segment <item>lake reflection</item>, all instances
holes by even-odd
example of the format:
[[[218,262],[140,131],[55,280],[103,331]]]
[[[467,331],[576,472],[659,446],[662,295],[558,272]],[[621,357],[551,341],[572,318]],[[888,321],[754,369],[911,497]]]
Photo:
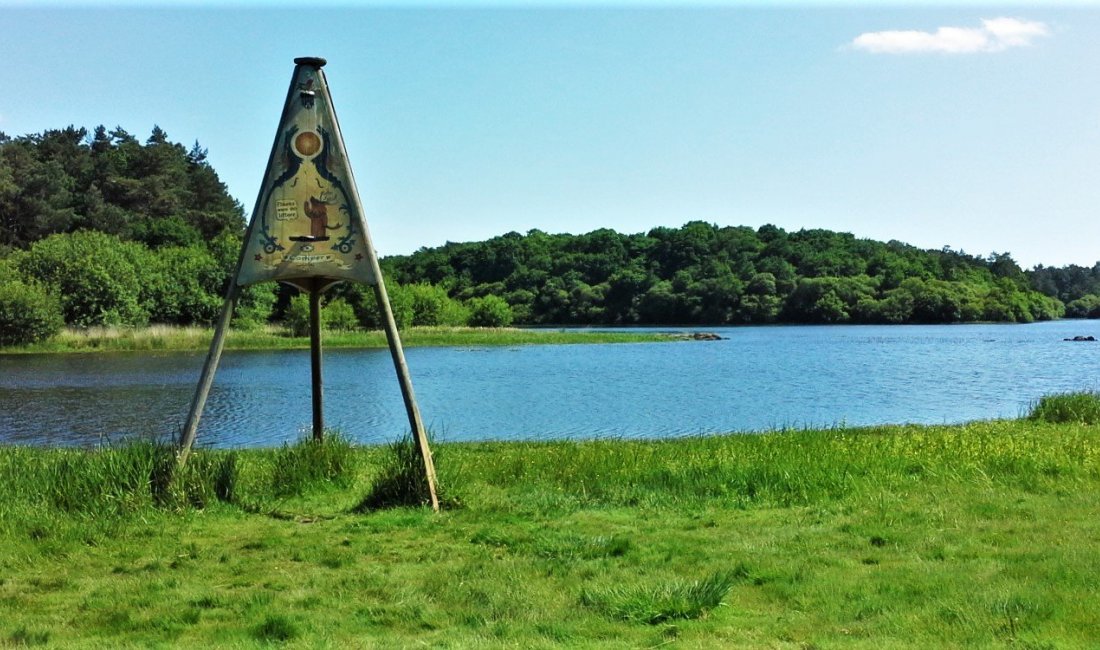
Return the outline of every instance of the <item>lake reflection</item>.
[[[1068,343],[1062,338],[1100,334],[1100,321],[1062,321],[1029,325],[888,326],[799,326],[711,328],[729,339],[713,342],[466,348],[409,348],[406,353],[425,423],[447,440],[643,437],[649,438],[793,427],[912,422],[939,423],[1017,416],[1036,398],[1052,392],[1097,389],[1100,383],[1100,343]],[[0,443],[86,445],[138,435],[176,436],[183,424],[205,353],[130,353],[116,354],[0,356]],[[228,352],[223,356],[199,431],[199,444],[206,446],[271,446],[306,435],[311,422],[308,351]],[[325,423],[364,443],[389,441],[408,427],[388,351],[327,350],[325,354]]]

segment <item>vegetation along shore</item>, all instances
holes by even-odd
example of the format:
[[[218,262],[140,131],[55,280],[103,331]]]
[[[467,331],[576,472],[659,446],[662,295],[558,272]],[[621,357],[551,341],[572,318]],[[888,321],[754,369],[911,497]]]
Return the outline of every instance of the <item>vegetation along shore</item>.
[[[514,327],[408,327],[400,332],[402,344],[408,347],[429,346],[505,346],[539,344],[587,344],[661,342],[687,340],[692,337],[651,331],[594,331],[515,328]],[[44,341],[20,345],[0,346],[0,354],[84,352],[173,351],[207,350],[213,334],[213,328],[196,326],[151,326],[140,328],[97,327],[80,330],[64,330]],[[297,335],[286,327],[270,325],[246,330],[232,329],[227,338],[226,349],[237,350],[309,349],[309,336]],[[383,330],[325,330],[323,339],[325,348],[387,348],[387,342]],[[697,333],[701,336],[718,338],[714,334]]]
[[[923,250],[898,241],[880,242],[822,229],[788,232],[775,226],[723,226],[694,221],[677,228],[658,227],[643,233],[622,234],[605,228],[584,234],[508,233],[480,242],[450,243],[380,260],[399,326],[617,325],[660,324],[1026,322],[1063,317],[1100,317],[1100,265],[1021,268],[1007,252],[975,255],[951,249]],[[216,318],[241,246],[246,212],[228,193],[199,143],[187,149],[156,127],[144,142],[123,129],[69,127],[14,138],[0,132],[0,346],[46,342],[65,327],[209,326]],[[276,322],[297,330],[308,307],[293,288],[264,283],[246,288],[233,321],[240,329],[261,328]],[[378,313],[370,288],[343,284],[324,295],[326,319],[338,329],[378,328]]]
[[[0,644],[58,647],[412,647],[720,647],[724,648],[961,647],[1084,648],[1100,643],[1095,621],[1100,599],[1094,580],[1100,569],[1100,397],[1087,394],[1046,397],[1024,419],[945,426],[893,426],[794,431],[670,440],[435,444],[445,506],[440,516],[419,505],[418,472],[409,444],[357,448],[338,438],[264,450],[202,450],[175,476],[172,448],[142,442],[91,450],[0,447]]]

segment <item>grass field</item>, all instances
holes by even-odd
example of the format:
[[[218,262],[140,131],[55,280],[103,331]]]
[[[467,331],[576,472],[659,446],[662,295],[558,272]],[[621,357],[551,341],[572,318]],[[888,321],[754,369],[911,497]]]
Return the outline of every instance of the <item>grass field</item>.
[[[98,327],[81,330],[67,329],[47,341],[29,345],[0,347],[0,353],[41,353],[119,351],[204,350],[209,347],[213,332],[211,328],[155,325],[143,328]],[[503,345],[644,342],[681,340],[667,334],[652,332],[563,331],[547,329],[446,327],[410,327],[399,332],[404,346],[480,346]],[[309,338],[291,336],[285,327],[268,326],[257,330],[230,330],[226,343],[226,349],[309,349]],[[388,346],[384,331],[335,331],[323,333],[323,345],[327,348],[384,348]]]
[[[950,426],[896,426],[649,441],[436,444],[436,460],[447,508],[439,516],[422,507],[369,508],[380,486],[403,475],[389,447],[352,447],[340,439],[267,450],[201,451],[173,482],[163,480],[172,450],[150,444],[94,451],[0,448],[0,644],[60,647],[445,647],[926,648],[930,647],[1087,648],[1100,646],[1100,588],[1100,431],[1091,416],[1056,423],[1031,418]]]

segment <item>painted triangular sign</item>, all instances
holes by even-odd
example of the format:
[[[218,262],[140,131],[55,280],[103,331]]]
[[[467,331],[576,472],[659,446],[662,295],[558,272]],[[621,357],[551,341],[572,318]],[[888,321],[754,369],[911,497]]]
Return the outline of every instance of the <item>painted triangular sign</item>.
[[[324,73],[325,59],[308,57],[295,59],[296,65],[271,154],[249,227],[236,282],[241,287],[265,281],[283,281],[304,287],[317,286],[317,281],[349,280],[376,285],[376,262]]]

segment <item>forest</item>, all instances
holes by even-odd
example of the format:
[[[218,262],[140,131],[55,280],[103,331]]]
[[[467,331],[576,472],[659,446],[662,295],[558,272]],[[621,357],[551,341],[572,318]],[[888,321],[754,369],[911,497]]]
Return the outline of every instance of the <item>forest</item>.
[[[822,229],[788,232],[774,225],[730,227],[694,221],[677,228],[657,227],[645,233],[621,234],[604,228],[583,234],[508,233],[483,242],[451,243],[381,260],[398,325],[589,325],[677,324],[1026,322],[1064,317],[1100,317],[1100,266],[1021,269],[1008,252],[979,256],[949,249],[924,250],[896,241],[883,243]],[[246,225],[245,212],[220,180],[199,143],[185,148],[156,126],[144,142],[123,129],[68,127],[14,138],[0,132],[0,345],[38,341],[68,327],[210,324],[216,318]],[[247,288],[233,320],[238,327],[257,327],[273,321],[301,325],[305,304],[292,288],[267,284]],[[326,296],[325,321],[330,328],[377,327],[372,291],[341,284]]]

